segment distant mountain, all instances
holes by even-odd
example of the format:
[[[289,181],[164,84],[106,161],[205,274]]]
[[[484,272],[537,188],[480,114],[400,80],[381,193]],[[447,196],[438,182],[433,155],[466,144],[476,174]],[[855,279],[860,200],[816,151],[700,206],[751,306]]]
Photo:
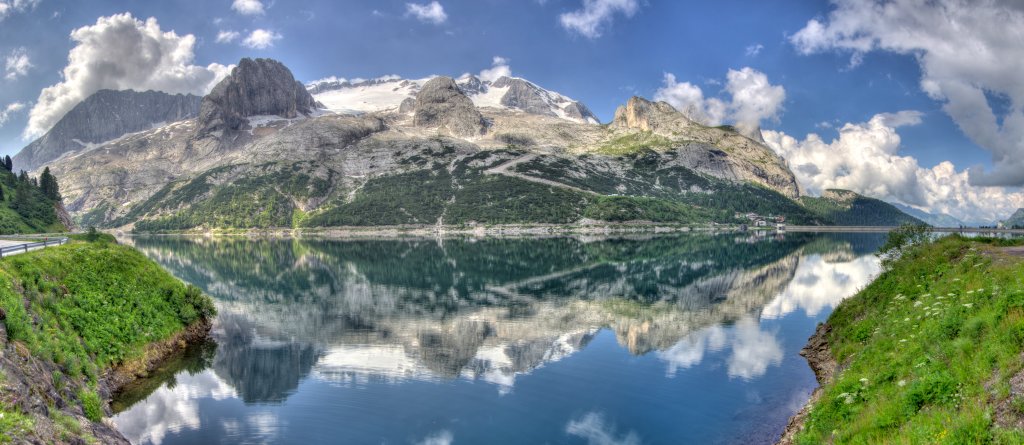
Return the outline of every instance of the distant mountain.
[[[482,80],[475,76],[467,74],[454,80],[461,92],[469,98],[476,107],[488,107],[517,110],[532,114],[557,117],[575,122],[597,124],[599,120],[585,105],[563,95],[540,87],[524,79],[504,76],[492,81]],[[408,80],[393,75],[376,79],[351,81],[341,80],[327,80],[310,83],[305,88],[330,111],[346,114],[355,114],[388,111],[406,112],[409,108],[402,108],[403,102],[412,101],[422,87],[436,77]]]
[[[851,191],[836,189],[829,189],[824,192],[821,197],[802,196],[799,200],[808,210],[835,225],[852,226],[896,226],[904,224],[925,224],[922,220],[904,213],[894,206],[883,201],[863,196]]]
[[[1007,219],[1002,222],[1003,226],[1009,228],[1024,228],[1024,208],[1020,208],[1012,215]]]
[[[957,227],[970,225],[950,215],[944,213],[936,214],[931,213],[909,206],[896,203],[891,204],[901,211],[922,221],[934,227]]]
[[[827,224],[832,222],[801,205],[796,179],[783,160],[769,147],[726,126],[710,127],[694,122],[666,103],[632,97],[616,111],[613,122],[600,126],[583,105],[522,79],[507,77],[489,83],[469,75],[456,79],[441,76],[419,81],[388,78],[358,82],[319,82],[299,88],[289,69],[275,61],[246,59],[203,100],[199,117],[128,135],[94,149],[47,163],[61,182],[68,207],[82,224],[148,231],[223,228],[521,224],[526,223],[578,224],[590,221],[650,221],[700,224],[735,222],[735,212],[781,215],[794,224]]]
[[[80,151],[117,138],[126,134],[150,129],[174,122],[194,117],[198,114],[201,97],[192,95],[175,95],[154,91],[138,92],[130,90],[118,91],[104,89],[96,92],[70,110],[45,134],[22,149],[13,159],[16,171],[20,169],[31,171],[70,152]]]

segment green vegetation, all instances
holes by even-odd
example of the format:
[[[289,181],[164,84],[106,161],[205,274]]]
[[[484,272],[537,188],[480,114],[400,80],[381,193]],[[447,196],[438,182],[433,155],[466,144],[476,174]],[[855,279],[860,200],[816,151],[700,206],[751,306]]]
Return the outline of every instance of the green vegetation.
[[[584,210],[584,216],[592,219],[611,222],[640,220],[658,222],[675,222],[698,223],[712,220],[719,216],[718,212],[714,212],[678,202],[655,198],[637,197],[606,197],[602,196]]]
[[[5,168],[0,168],[0,234],[55,232],[60,232],[67,229],[59,222],[55,208],[60,199],[59,187],[56,180],[50,173],[48,169],[44,170],[40,178],[29,177],[24,171],[17,175]]]
[[[927,243],[910,228],[896,234],[884,255],[897,258],[887,263],[881,276],[861,292],[841,304],[827,320],[832,329],[827,338],[832,355],[843,370],[826,385],[795,442],[803,444],[835,443],[1008,444],[1024,443],[1024,431],[1006,427],[1024,419],[1024,413],[1018,409],[1024,389],[1020,383],[1024,331],[1024,260],[1000,249],[1010,241],[998,239],[967,239],[955,235]]]
[[[6,313],[5,323],[9,339],[23,343],[34,356],[56,363],[70,379],[83,375],[94,381],[101,369],[138,358],[147,344],[167,338],[200,319],[212,317],[215,311],[211,301],[194,287],[185,285],[134,249],[104,241],[92,243],[78,242],[5,258],[0,263],[0,305]]]
[[[83,411],[86,417],[93,422],[97,422],[101,420],[103,416],[102,402],[96,392],[88,389],[79,390],[78,397],[82,404]]]
[[[800,203],[812,213],[836,225],[855,226],[896,226],[906,224],[912,224],[925,225],[922,221],[904,213],[892,205],[880,200],[866,197],[844,190],[829,190],[824,197],[813,197],[805,196],[800,198]]]
[[[633,133],[618,137],[611,140],[596,149],[595,152],[608,155],[617,156],[625,155],[635,153],[645,149],[660,151],[664,151],[669,149],[676,145],[675,142],[663,136],[655,134],[649,131],[643,131],[641,132]]]

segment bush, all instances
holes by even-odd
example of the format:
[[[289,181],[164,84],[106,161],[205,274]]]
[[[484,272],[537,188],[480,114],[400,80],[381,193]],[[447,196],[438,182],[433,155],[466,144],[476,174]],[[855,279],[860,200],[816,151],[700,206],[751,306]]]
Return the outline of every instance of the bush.
[[[93,391],[83,389],[78,393],[78,397],[82,405],[83,412],[86,418],[94,422],[98,422],[103,419],[104,413],[102,407],[102,402],[97,394]]]

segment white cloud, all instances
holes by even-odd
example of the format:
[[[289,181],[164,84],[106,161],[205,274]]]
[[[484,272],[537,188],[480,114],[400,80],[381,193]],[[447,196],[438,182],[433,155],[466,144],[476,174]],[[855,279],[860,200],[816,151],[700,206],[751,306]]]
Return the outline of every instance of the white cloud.
[[[407,14],[412,16],[424,23],[431,23],[436,25],[444,23],[447,19],[447,15],[444,10],[443,6],[437,1],[433,1],[427,4],[406,3]]]
[[[947,213],[961,220],[975,222],[1001,220],[1018,208],[1024,206],[1024,193],[999,187],[983,187],[971,185],[967,171],[958,171],[951,162],[945,161],[931,168],[922,168],[914,157],[900,155],[901,140],[896,128],[921,123],[922,114],[916,111],[877,114],[865,123],[848,123],[838,128],[839,136],[828,143],[816,134],[809,134],[801,141],[781,132],[762,131],[767,144],[785,159],[801,184],[811,194],[818,194],[829,188],[847,189],[875,198],[911,205],[935,213]]]
[[[41,0],[0,0],[0,22],[9,15],[18,12],[24,12],[34,8]]]
[[[273,31],[264,29],[255,29],[242,41],[242,45],[254,49],[265,49],[273,46],[274,42],[281,39],[283,36]]]
[[[716,97],[706,98],[700,87],[688,82],[679,82],[672,73],[664,73],[663,86],[656,91],[653,99],[667,102],[691,119],[706,125],[718,125],[727,121],[735,123],[738,129],[746,134],[752,134],[764,120],[777,120],[785,98],[785,91],[782,86],[772,85],[765,74],[748,67],[737,70],[729,70],[724,91],[732,97],[728,103]]]
[[[236,31],[226,30],[222,30],[217,33],[216,39],[216,43],[230,43],[234,41],[240,37],[240,33]]]
[[[756,56],[763,50],[764,46],[762,44],[758,43],[747,47],[745,51],[746,55],[751,57]]]
[[[499,56],[495,56],[493,59],[491,68],[485,69],[480,72],[478,76],[482,81],[495,81],[504,76],[511,77],[512,73],[509,64],[509,60]]]
[[[38,137],[46,131],[70,109],[90,95],[101,89],[115,89],[156,90],[172,93],[205,94],[221,79],[230,73],[231,66],[212,64],[204,67],[193,65],[195,37],[191,34],[180,36],[173,31],[163,31],[154,17],[142,22],[128,13],[98,18],[95,25],[85,26],[72,31],[70,37],[75,43],[68,56],[68,64],[63,70],[63,81],[43,89],[30,113],[28,125],[22,134],[26,138]]]
[[[836,257],[829,255],[812,254],[801,257],[794,275],[784,290],[762,309],[761,316],[767,319],[778,319],[797,310],[803,310],[808,317],[815,317],[826,308],[834,308],[845,299],[851,296],[868,284],[880,273],[881,269],[878,257],[874,255],[866,255],[845,261],[836,261]]]
[[[448,430],[441,430],[425,438],[421,441],[417,442],[417,445],[450,445],[453,441],[454,437],[452,433]]]
[[[15,102],[7,105],[7,106],[0,110],[0,126],[3,126],[9,119],[11,115],[24,109],[26,104],[19,102]]]
[[[602,27],[611,23],[615,14],[620,13],[626,17],[631,17],[639,10],[640,4],[638,0],[583,0],[582,9],[566,13],[560,14],[560,24],[568,31],[577,33],[587,38],[594,39],[600,37],[602,33]]]
[[[635,432],[630,431],[621,436],[617,433],[615,425],[606,421],[603,415],[597,412],[588,412],[578,419],[569,421],[566,427],[566,433],[585,439],[588,445],[640,445],[641,441]]]
[[[263,4],[260,0],[234,0],[232,4],[231,8],[240,14],[245,15],[263,15],[265,12]]]
[[[33,66],[28,55],[26,47],[19,47],[21,48],[16,48],[6,57],[5,64],[5,78],[12,81],[18,77],[27,75],[29,69]]]
[[[752,317],[745,317],[736,322],[732,347],[732,353],[728,360],[728,376],[737,377],[748,380],[762,376],[766,373],[769,366],[782,364],[783,352],[781,346],[773,333],[761,330],[759,322]]]
[[[971,168],[969,178],[976,185],[1024,185],[1024,78],[1019,70],[1024,57],[1024,2],[993,0],[871,0],[835,0],[836,8],[825,21],[813,20],[789,39],[801,53],[809,54],[833,50],[851,52],[851,65],[857,65],[865,53],[877,50],[912,55],[919,64],[922,72],[920,88],[933,99],[944,102],[944,109],[968,137],[992,154],[995,169],[987,172],[981,167]],[[993,100],[1005,101],[1009,106],[993,106]]]

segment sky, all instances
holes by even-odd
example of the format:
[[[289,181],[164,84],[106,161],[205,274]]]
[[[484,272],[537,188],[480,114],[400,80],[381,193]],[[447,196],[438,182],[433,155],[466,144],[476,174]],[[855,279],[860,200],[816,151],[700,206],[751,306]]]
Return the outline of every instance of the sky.
[[[1024,58],[1024,2],[1013,0],[721,0],[714,2],[682,0],[294,0],[114,1],[0,0],[0,154],[13,154],[44,132],[74,105],[100,88],[204,94],[243,57],[270,57],[284,62],[302,82],[328,77],[371,78],[392,74],[410,78],[506,71],[583,102],[604,122],[610,121],[616,108],[634,95],[666,101],[709,124],[760,126],[768,145],[785,158],[806,191],[814,196],[829,188],[847,188],[867,195],[973,221],[1003,219],[1024,203],[1024,83],[1018,65]]]

